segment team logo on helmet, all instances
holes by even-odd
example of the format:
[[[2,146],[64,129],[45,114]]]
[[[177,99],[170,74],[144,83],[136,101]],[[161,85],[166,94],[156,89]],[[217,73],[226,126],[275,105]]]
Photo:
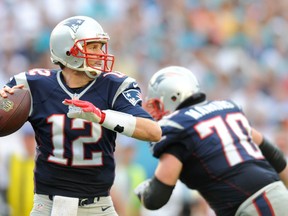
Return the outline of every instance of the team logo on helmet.
[[[71,19],[69,20],[65,23],[63,24],[71,28],[71,30],[75,33],[77,32],[78,28],[82,25],[85,20],[81,19]]]
[[[179,75],[178,73],[170,72],[168,73],[162,74],[157,77],[154,81],[154,83],[152,80],[151,84],[152,88],[157,89],[158,85],[165,79],[168,77],[179,76]]]

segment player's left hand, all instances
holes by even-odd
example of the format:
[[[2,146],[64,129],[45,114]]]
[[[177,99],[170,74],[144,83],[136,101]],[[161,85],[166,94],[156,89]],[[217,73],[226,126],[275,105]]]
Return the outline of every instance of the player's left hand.
[[[23,89],[24,87],[24,85],[23,84],[19,84],[19,85],[14,86],[11,88],[7,86],[3,87],[5,88],[0,89],[0,96],[4,98],[7,98],[8,97],[7,93],[9,94],[13,94],[16,88],[17,89]]]
[[[135,193],[141,202],[142,198],[142,197],[147,187],[149,186],[151,179],[148,179],[142,182],[134,189],[134,193]]]
[[[69,111],[66,115],[70,118],[81,118],[91,122],[100,123],[100,124],[104,121],[105,117],[105,113],[103,113],[100,109],[96,107],[91,103],[87,101],[71,99],[65,99],[62,103],[69,106]]]

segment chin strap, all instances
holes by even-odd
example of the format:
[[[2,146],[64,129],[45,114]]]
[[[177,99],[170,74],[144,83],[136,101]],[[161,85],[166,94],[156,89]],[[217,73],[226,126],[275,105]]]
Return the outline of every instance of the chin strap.
[[[136,125],[136,118],[132,115],[112,110],[101,110],[88,101],[79,100],[75,100],[65,99],[62,103],[69,106],[69,110],[67,114],[68,118],[80,118],[92,122],[97,123],[108,129],[125,135],[131,137],[135,131]]]
[[[94,71],[92,72],[88,71],[84,71],[88,77],[94,79],[98,77],[100,75],[101,71],[96,71],[98,72]],[[96,75],[93,75],[94,74]]]

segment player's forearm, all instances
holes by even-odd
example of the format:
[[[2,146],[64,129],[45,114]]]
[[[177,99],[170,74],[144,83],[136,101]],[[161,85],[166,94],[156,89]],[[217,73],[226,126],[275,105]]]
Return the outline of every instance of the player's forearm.
[[[134,138],[143,140],[147,141],[156,142],[160,140],[161,138],[162,132],[160,127],[158,123],[149,119],[142,118],[138,117],[136,117],[136,126],[134,132],[132,136]]]
[[[288,188],[288,166],[286,165],[285,169],[281,172],[279,174],[280,179],[281,179],[287,188]]]
[[[109,110],[105,110],[105,117],[103,122],[101,122],[102,126],[106,127],[107,128],[131,137],[142,140],[147,141],[155,142],[160,140],[162,133],[161,129],[157,122],[145,118],[135,117],[129,114],[123,113],[117,111]]]
[[[253,127],[252,129],[252,136],[254,143],[258,145],[258,146],[262,143],[263,139],[263,135],[255,129]]]
[[[259,147],[262,153],[266,159],[279,174],[283,172],[287,166],[287,162],[284,153],[275,145],[271,143],[266,139],[265,139],[261,133],[254,129],[252,129],[252,134],[253,140]]]
[[[147,141],[155,142],[160,140],[162,134],[161,129],[157,122],[145,118],[135,117],[133,115],[113,110],[101,110],[90,102],[81,100],[77,100],[65,99],[62,103],[70,107],[67,115],[70,118],[81,118],[93,122],[101,124],[102,126],[106,128],[130,137]]]

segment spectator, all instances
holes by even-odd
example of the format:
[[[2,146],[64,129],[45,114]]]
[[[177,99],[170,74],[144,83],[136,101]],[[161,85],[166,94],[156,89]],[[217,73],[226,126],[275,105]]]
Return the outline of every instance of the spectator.
[[[36,145],[34,132],[30,125],[26,123],[21,129],[24,151],[22,154],[15,153],[11,155],[9,163],[9,184],[7,192],[8,202],[11,212],[10,216],[29,216],[33,206],[34,186],[33,176],[35,153],[35,147]]]

